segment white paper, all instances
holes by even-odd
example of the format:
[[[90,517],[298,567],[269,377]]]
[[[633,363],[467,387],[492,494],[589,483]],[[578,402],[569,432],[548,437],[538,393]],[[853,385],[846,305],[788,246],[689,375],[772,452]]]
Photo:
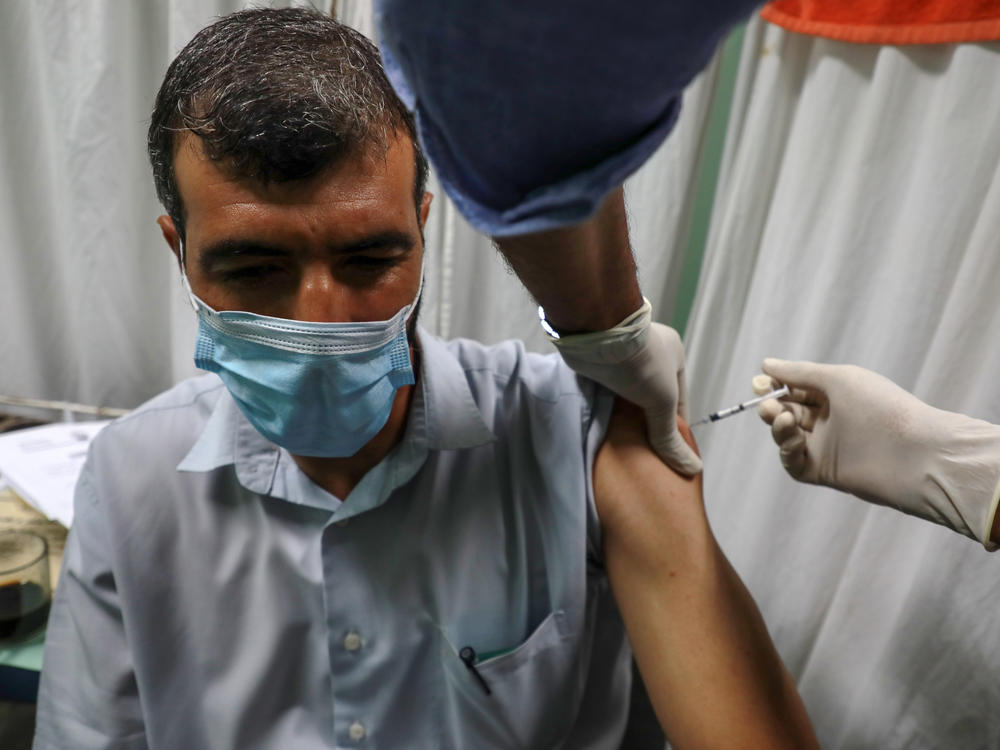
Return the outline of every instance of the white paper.
[[[0,435],[0,482],[6,481],[22,499],[49,518],[70,527],[73,515],[73,500],[74,490],[92,439],[110,421],[62,423],[18,430]]]

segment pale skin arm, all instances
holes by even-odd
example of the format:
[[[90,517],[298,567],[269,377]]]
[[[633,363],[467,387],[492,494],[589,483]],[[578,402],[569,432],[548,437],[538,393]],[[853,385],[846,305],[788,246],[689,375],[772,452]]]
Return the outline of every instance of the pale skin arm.
[[[680,750],[711,748],[818,748],[818,743],[794,683],[776,651],[754,601],[723,554],[710,530],[703,503],[701,475],[686,479],[670,469],[648,448],[641,411],[619,398],[607,437],[598,455],[594,471],[595,500],[602,527],[605,560],[613,592],[626,626],[633,652],[656,715],[674,747]],[[682,423],[682,435],[693,446],[690,430]]]
[[[563,334],[608,330],[636,311],[642,304],[634,260],[629,240],[623,192],[619,187],[605,199],[593,217],[579,224],[526,235],[493,238],[499,249],[527,289],[545,310],[548,322]]]

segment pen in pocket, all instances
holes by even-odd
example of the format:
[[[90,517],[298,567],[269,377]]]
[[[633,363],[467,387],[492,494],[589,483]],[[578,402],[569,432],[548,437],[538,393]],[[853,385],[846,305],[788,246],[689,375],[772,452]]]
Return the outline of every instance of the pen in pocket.
[[[460,649],[459,653],[459,657],[480,684],[486,695],[491,695],[491,691],[488,684],[475,665],[476,659],[476,651],[470,646],[465,646]]]

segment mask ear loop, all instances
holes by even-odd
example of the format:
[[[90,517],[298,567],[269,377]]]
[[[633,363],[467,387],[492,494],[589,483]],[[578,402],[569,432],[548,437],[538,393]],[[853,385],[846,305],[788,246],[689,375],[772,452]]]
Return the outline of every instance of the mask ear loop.
[[[192,307],[196,313],[199,311],[198,301],[191,288],[186,270],[186,253],[184,240],[180,238],[180,250],[179,254],[181,270],[181,283],[184,290]]]
[[[426,254],[424,254],[421,259],[420,280],[417,292],[413,301],[410,305],[404,320],[404,326],[409,323],[415,309],[416,309],[421,296],[424,284]],[[426,253],[425,248],[422,252]]]

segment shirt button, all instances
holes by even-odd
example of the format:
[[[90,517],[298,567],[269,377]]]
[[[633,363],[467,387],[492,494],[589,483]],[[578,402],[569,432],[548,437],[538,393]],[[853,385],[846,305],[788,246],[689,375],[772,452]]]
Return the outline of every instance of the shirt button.
[[[347,633],[344,639],[343,645],[346,650],[352,652],[359,650],[362,645],[362,640],[359,634],[353,631]]]
[[[352,740],[358,741],[364,738],[366,733],[364,725],[358,721],[354,721],[349,728],[349,735]]]

